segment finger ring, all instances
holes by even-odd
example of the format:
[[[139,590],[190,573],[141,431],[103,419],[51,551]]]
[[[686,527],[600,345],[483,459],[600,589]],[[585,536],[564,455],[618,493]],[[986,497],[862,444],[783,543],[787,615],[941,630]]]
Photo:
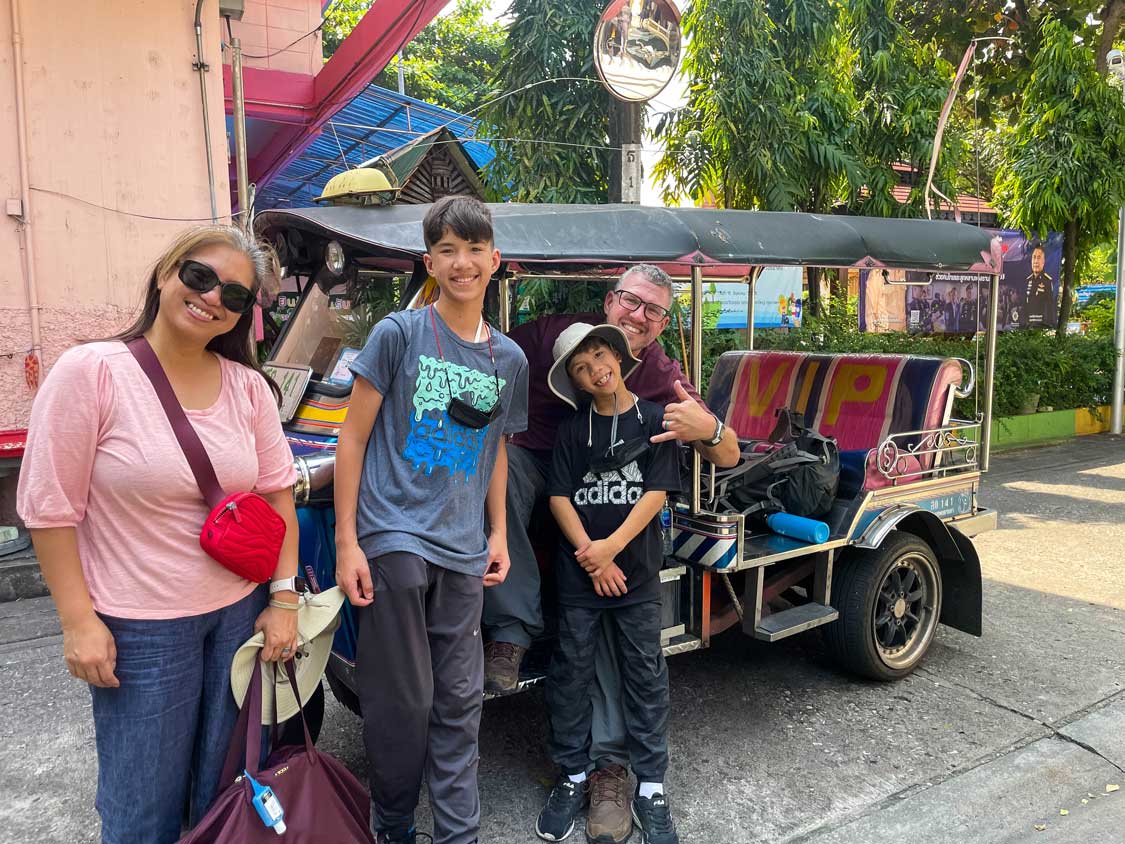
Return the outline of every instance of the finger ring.
[[[663,419],[662,422],[662,428],[665,430],[669,429],[668,428],[668,423],[667,419]]]
[[[281,650],[282,655],[283,654],[288,654],[291,652],[291,648],[286,647]]]

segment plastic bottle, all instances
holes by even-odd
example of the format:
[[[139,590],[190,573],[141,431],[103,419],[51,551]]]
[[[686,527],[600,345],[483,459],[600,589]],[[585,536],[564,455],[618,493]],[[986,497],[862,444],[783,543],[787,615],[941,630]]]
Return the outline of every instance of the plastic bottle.
[[[665,502],[660,514],[660,518],[662,533],[663,555],[667,557],[674,555],[672,536],[672,514],[671,507]]]
[[[253,792],[253,804],[261,819],[267,828],[271,828],[279,835],[283,835],[287,829],[284,820],[284,811],[278,799],[270,787],[260,784],[244,770],[243,774],[251,785]]]

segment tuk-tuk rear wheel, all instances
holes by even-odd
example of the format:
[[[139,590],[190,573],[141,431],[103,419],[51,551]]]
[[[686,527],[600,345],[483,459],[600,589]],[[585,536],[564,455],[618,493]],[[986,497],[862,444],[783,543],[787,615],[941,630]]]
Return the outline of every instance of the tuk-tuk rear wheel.
[[[912,672],[930,647],[941,614],[942,588],[940,570],[933,550],[920,538],[902,531],[892,531],[878,549],[850,549],[840,560],[833,573],[832,603],[839,613],[839,619],[823,628],[826,647],[839,663],[851,671],[867,678],[886,681],[900,678]]]

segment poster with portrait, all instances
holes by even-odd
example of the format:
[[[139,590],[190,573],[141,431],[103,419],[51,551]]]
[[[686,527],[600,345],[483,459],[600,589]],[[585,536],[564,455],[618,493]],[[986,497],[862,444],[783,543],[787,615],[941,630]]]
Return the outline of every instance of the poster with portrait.
[[[920,334],[971,334],[985,329],[990,283],[989,275],[964,272],[917,273],[900,270],[878,269],[860,272],[859,320],[861,330],[872,332],[904,332]],[[1062,246],[1062,234],[1052,232],[1045,238],[1028,240],[1021,231],[987,230],[1002,238],[1003,269],[1000,280],[999,325],[1001,330],[1057,327],[1057,309]]]
[[[1046,238],[1028,240],[1022,232],[1005,230],[998,233],[1002,236],[1003,271],[1000,278],[999,325],[1002,330],[1025,328],[1057,328],[1063,234],[1055,232],[1049,233]]]

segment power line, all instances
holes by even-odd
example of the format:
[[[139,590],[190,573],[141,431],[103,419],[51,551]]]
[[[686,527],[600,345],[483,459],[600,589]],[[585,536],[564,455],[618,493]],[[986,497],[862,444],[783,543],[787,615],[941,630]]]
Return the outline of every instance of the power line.
[[[312,30],[294,40],[284,47],[263,55],[256,55],[243,52],[243,57],[258,60],[263,60],[271,58],[290,49],[297,44],[321,31],[328,19],[328,15],[339,0],[333,0],[326,9],[318,25]],[[230,17],[226,16],[228,32],[228,36],[233,40]]]
[[[170,217],[132,212],[99,204],[65,192],[57,191],[34,186],[30,186],[29,189],[36,192],[69,199],[90,207],[131,217],[158,221],[177,222],[213,222],[211,216],[194,218],[186,217]]]

